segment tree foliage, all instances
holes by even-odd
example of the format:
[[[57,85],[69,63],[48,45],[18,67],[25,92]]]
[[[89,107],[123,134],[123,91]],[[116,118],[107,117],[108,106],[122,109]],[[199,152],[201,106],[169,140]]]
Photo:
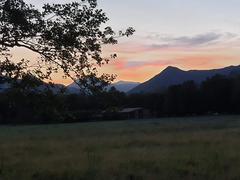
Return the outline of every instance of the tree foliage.
[[[0,72],[2,77],[9,76],[10,78],[19,79],[27,75],[32,75],[42,80],[47,79],[51,79],[53,73],[63,71],[65,77],[69,77],[83,87],[98,87],[113,80],[114,76],[106,74],[100,75],[98,73],[97,68],[109,62],[110,58],[116,58],[115,54],[109,56],[109,58],[102,57],[102,46],[109,44],[118,44],[118,37],[133,35],[134,28],[129,28],[125,31],[115,33],[111,27],[103,27],[109,20],[103,10],[98,8],[96,0],[77,0],[79,1],[63,4],[46,4],[40,9],[36,9],[33,5],[25,3],[24,0],[1,0],[0,5],[0,52],[3,58],[0,63]],[[25,48],[39,55],[41,58],[32,65],[28,60],[22,59],[19,64],[12,60],[9,51],[13,48],[19,47]]]

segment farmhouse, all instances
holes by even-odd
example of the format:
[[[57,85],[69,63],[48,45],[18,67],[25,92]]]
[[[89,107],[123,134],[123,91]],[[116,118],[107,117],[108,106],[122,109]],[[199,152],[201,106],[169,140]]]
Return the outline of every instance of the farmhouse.
[[[149,110],[139,107],[135,107],[137,108],[127,108],[123,109],[118,112],[119,116],[124,119],[137,119],[150,118],[151,115]]]

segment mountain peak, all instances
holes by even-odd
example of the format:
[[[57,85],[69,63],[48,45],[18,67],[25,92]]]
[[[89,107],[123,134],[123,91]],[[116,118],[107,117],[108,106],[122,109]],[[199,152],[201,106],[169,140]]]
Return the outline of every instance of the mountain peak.
[[[163,75],[173,74],[177,74],[183,72],[184,72],[184,71],[176,67],[172,66],[169,66],[166,68],[161,72],[160,73],[158,76]]]
[[[164,68],[164,71],[182,71],[182,70],[176,67],[172,66],[168,66],[165,70]]]

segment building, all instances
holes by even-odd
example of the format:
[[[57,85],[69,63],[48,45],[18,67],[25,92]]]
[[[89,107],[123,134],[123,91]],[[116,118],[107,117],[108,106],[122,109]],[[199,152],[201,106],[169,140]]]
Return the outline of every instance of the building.
[[[149,110],[139,107],[135,107],[137,108],[127,108],[123,109],[118,112],[119,116],[124,119],[139,119],[150,118],[151,116],[151,114]]]

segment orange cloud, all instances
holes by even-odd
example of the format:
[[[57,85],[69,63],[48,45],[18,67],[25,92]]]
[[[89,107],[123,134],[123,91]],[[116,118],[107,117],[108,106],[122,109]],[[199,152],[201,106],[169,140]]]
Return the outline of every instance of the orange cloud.
[[[218,68],[231,65],[239,65],[234,63],[237,61],[235,60],[239,58],[238,57],[231,55],[204,55],[198,54],[200,55],[192,55],[183,57],[176,60],[176,62],[178,62],[179,67],[181,67],[185,69],[203,69]]]

